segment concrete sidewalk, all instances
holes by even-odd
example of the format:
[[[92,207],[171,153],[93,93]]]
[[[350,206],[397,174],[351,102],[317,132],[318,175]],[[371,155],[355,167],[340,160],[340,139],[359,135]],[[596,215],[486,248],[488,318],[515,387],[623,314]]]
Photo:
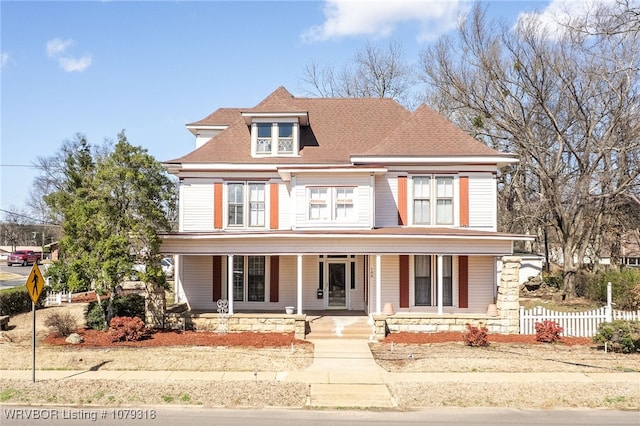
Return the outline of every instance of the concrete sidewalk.
[[[99,380],[190,381],[270,381],[307,383],[310,387],[310,396],[307,405],[319,407],[371,407],[390,408],[396,406],[387,385],[403,382],[414,382],[439,384],[454,383],[599,383],[640,383],[640,373],[598,373],[560,372],[540,373],[468,372],[436,373],[391,373],[384,370],[375,363],[367,341],[363,339],[320,339],[311,341],[315,344],[313,364],[303,371],[277,372],[167,371],[61,370],[36,370],[36,380]],[[31,380],[32,370],[0,370],[0,379]]]

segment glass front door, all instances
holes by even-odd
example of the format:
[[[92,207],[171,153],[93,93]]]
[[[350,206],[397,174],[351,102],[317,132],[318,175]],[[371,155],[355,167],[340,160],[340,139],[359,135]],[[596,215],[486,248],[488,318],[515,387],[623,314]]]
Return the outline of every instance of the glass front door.
[[[328,287],[329,291],[328,298],[328,307],[335,308],[346,308],[346,263],[328,263]]]

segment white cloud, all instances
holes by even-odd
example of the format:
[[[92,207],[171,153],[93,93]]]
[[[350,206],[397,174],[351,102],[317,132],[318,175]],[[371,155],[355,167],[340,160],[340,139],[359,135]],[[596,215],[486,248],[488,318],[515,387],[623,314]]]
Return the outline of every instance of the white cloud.
[[[74,44],[74,40],[70,39],[64,40],[57,38],[48,41],[46,47],[47,55],[50,57],[56,57],[63,53],[69,47]]]
[[[82,72],[90,66],[92,62],[92,56],[88,54],[81,57],[80,58],[63,55],[69,47],[75,44],[75,40],[71,39],[63,40],[59,38],[56,38],[48,41],[46,47],[47,55],[52,58],[57,59],[60,68],[67,72]]]
[[[612,3],[616,0],[552,0],[545,9],[537,12],[531,12],[521,13],[518,17],[518,24],[534,23],[536,28],[543,34],[550,38],[555,39],[561,38],[565,29],[564,25],[572,21],[586,19],[596,5],[606,3]]]
[[[1,52],[0,68],[4,68],[8,63],[10,59],[9,53],[5,52]]]
[[[320,41],[348,36],[363,35],[383,37],[389,36],[398,25],[409,22],[419,23],[420,29],[417,39],[422,40],[433,39],[456,26],[458,21],[458,15],[468,7],[469,3],[465,5],[459,0],[444,1],[440,0],[373,0],[366,1],[360,0],[326,0],[324,8],[325,23],[310,27],[302,35],[303,40],[311,42]]]
[[[82,72],[91,65],[92,61],[91,55],[86,55],[80,58],[76,58],[62,57],[58,58],[60,68],[67,72]]]

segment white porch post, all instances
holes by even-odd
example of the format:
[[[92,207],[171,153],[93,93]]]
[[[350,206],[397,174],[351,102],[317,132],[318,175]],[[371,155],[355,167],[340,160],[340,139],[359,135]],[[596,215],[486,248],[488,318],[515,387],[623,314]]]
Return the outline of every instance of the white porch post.
[[[297,258],[297,314],[302,316],[302,281],[303,283],[302,274],[302,255],[298,255]]]
[[[376,255],[376,313],[380,315],[382,311],[381,306],[381,255]]]
[[[234,294],[233,296],[233,260],[234,256],[229,254],[228,259],[228,265],[227,269],[228,273],[228,313],[232,316],[234,312],[233,307]]]
[[[437,298],[438,304],[437,306],[438,314],[443,314],[443,255],[437,255]]]

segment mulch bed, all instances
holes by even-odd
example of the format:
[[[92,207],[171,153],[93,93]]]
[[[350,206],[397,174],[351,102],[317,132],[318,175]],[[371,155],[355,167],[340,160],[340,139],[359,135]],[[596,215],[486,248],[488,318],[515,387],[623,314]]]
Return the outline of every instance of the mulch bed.
[[[388,343],[424,344],[435,343],[463,342],[462,332],[415,333],[404,332],[390,334],[381,342]],[[537,344],[543,343],[536,341],[536,335],[503,334],[488,334],[488,342],[493,343]],[[583,337],[561,337],[559,343],[570,346],[577,345],[593,345],[591,338]]]
[[[147,347],[170,346],[227,346],[261,348],[268,347],[286,347],[292,345],[306,345],[311,343],[303,340],[295,339],[293,333],[257,333],[249,332],[220,334],[209,332],[181,331],[151,331],[146,339],[132,342],[112,342],[109,332],[90,329],[76,331],[85,339],[83,343],[73,345],[64,341],[66,337],[61,337],[51,334],[44,338],[43,342],[48,345],[61,346],[88,347],[92,348],[103,347]]]

